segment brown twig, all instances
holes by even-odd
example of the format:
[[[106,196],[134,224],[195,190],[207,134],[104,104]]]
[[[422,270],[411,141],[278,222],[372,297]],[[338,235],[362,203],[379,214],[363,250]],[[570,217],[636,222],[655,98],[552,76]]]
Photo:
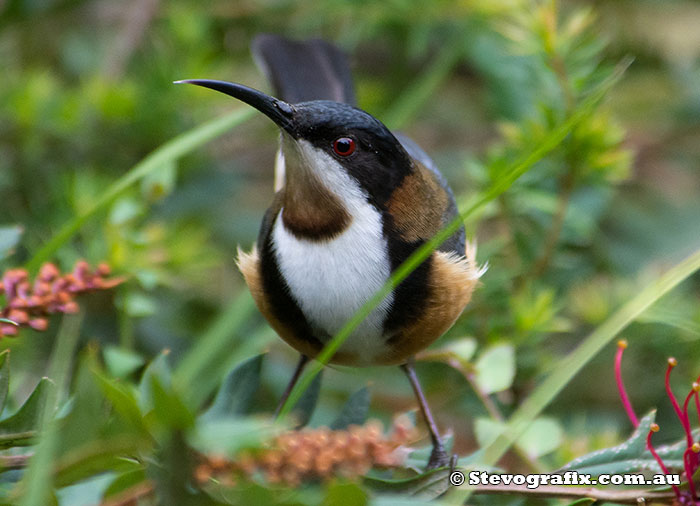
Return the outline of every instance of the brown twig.
[[[29,460],[32,456],[32,453],[27,455],[20,455],[0,456],[0,470],[12,470],[21,469],[26,467]]]
[[[131,506],[135,504],[137,500],[150,495],[154,492],[155,488],[153,482],[149,480],[145,480],[125,490],[121,493],[108,500],[102,502],[99,506]]]
[[[576,499],[590,498],[597,501],[621,504],[631,504],[636,505],[648,503],[654,501],[662,501],[670,503],[675,497],[673,491],[654,492],[642,489],[608,490],[589,487],[581,488],[569,486],[542,485],[535,489],[527,488],[527,485],[477,485],[472,488],[474,494],[483,494],[518,495],[522,497]]]
[[[484,391],[479,384],[473,371],[462,371],[464,376],[482,403],[492,419],[502,423],[506,421],[500,410],[489,394]],[[529,455],[516,443],[514,450],[526,465],[536,472],[544,472],[545,468],[537,459]],[[455,368],[460,371],[462,370],[456,367]]]
[[[535,278],[539,277],[548,267],[554,254],[562,232],[566,214],[574,188],[575,174],[573,167],[569,167],[563,176],[555,214],[541,254],[531,271],[531,276]]]

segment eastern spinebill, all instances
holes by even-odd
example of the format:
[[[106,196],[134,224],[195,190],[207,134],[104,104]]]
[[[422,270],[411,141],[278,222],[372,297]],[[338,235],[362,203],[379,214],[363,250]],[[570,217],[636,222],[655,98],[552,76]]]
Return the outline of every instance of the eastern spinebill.
[[[357,107],[348,63],[343,51],[322,40],[294,41],[267,34],[255,37],[252,53],[268,76],[279,99],[240,84],[213,80],[180,80],[227,94],[252,106],[274,121],[281,131],[281,145],[276,164],[276,194],[263,219],[256,245],[248,254],[239,251],[238,264],[258,308],[276,332],[302,356],[280,403],[281,407],[308,362],[386,282],[392,272],[420,246],[459,214],[451,188],[428,156],[414,141],[391,131],[377,119]],[[474,247],[467,243],[463,226],[438,248],[370,313],[338,350],[330,362],[352,366],[399,365],[409,377],[434,444],[427,468],[443,467],[450,461],[414,371],[413,356],[448,331],[469,301],[482,271],[476,264]]]

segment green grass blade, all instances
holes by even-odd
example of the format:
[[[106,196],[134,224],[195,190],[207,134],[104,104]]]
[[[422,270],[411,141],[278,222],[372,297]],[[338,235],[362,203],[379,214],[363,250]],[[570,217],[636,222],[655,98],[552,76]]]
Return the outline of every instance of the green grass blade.
[[[44,506],[49,503],[53,482],[53,458],[60,435],[54,417],[58,404],[68,389],[70,371],[80,334],[80,328],[83,319],[82,314],[75,316],[65,316],[51,358],[49,373],[49,378],[55,383],[56,388],[50,389],[48,398],[41,413],[39,426],[40,438],[34,454],[30,460],[27,471],[19,485],[21,496],[19,506]]]
[[[249,292],[245,290],[223,309],[208,331],[192,346],[176,367],[173,380],[186,393],[189,400],[198,407],[216,388],[234,364],[260,353],[277,337],[266,325],[242,334],[240,330],[243,324],[247,323],[255,307]]]
[[[700,269],[700,249],[691,255],[644,288],[639,294],[625,304],[586,338],[579,346],[560,362],[554,370],[515,412],[509,420],[503,433],[492,443],[484,449],[481,463],[486,466],[494,465],[531,423],[582,368],[605,346],[654,303],[683,281]],[[452,494],[456,504],[461,504],[468,498],[469,490],[459,489]]]
[[[152,152],[106,189],[92,207],[65,224],[32,258],[25,267],[31,272],[36,272],[41,264],[49,260],[52,255],[72,237],[96,214],[108,206],[126,190],[164,164],[175,160],[239,125],[254,115],[255,111],[251,108],[236,110],[224,116],[212,120],[194,128],[170,140]]]
[[[356,328],[387,295],[428,257],[441,244],[455,232],[470,215],[506,191],[511,185],[537,162],[558,146],[577,124],[589,115],[609,90],[621,77],[632,61],[625,59],[616,69],[613,74],[597,87],[576,109],[569,118],[551,132],[540,145],[504,172],[503,178],[497,181],[489,188],[469,207],[431,239],[420,247],[402,264],[394,271],[387,283],[368,300],[322,350],[308,369],[307,373],[298,381],[279,413],[280,418],[286,415],[296,403],[306,388],[310,385],[314,378]]]

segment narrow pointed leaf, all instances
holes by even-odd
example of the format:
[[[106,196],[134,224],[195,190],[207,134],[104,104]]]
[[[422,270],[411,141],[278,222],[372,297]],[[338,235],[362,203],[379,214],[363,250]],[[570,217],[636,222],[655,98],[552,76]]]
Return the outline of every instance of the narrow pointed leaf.
[[[146,413],[153,408],[153,396],[152,387],[153,385],[152,378],[156,377],[162,386],[169,386],[171,382],[171,374],[167,359],[168,354],[165,350],[155,358],[146,368],[141,378],[139,385],[139,391],[140,395],[139,404],[143,413]]]
[[[107,499],[115,496],[133,487],[146,482],[147,478],[145,470],[141,467],[130,470],[118,475],[109,485],[106,489],[103,495],[103,502]]]
[[[364,387],[351,395],[338,416],[331,425],[331,429],[336,430],[344,429],[351,425],[361,425],[366,421],[370,403],[370,393],[368,387]]]
[[[292,413],[298,422],[298,426],[302,427],[308,424],[312,416],[316,406],[320,392],[322,377],[322,373],[319,373],[313,380],[308,389],[304,393],[292,411]]]
[[[163,385],[160,378],[156,375],[150,376],[151,384],[151,390],[153,409],[156,418],[163,426],[173,430],[185,430],[191,428],[194,424],[194,416],[187,407],[178,393]]]
[[[628,473],[634,471],[650,470],[656,472],[661,472],[654,458],[646,446],[646,441],[651,425],[654,421],[656,412],[652,411],[640,420],[639,426],[635,430],[629,439],[617,446],[596,451],[573,460],[564,466],[560,471],[574,470],[580,473],[588,473],[595,476],[606,473]],[[659,454],[669,468],[682,467],[682,455],[684,447],[673,450],[678,444],[663,449],[657,448]]]
[[[449,480],[450,468],[441,468],[422,473],[412,478],[397,480],[388,480],[372,477],[365,477],[364,482],[372,489],[378,492],[386,492],[399,493],[411,496],[415,496],[425,499],[433,499],[441,495],[451,487]]]
[[[134,351],[128,350],[114,346],[104,348],[104,359],[106,367],[111,375],[120,378],[125,378],[144,365],[144,359]]]
[[[31,444],[33,439],[36,435],[46,405],[49,398],[50,391],[55,388],[55,384],[48,378],[42,378],[35,389],[19,410],[13,415],[1,421],[0,422],[0,448],[7,448],[15,446],[25,446]]]
[[[202,420],[213,420],[226,417],[247,414],[259,386],[261,369],[264,355],[258,355],[240,364],[230,372],[219,389],[212,405],[202,416]]]
[[[140,408],[134,392],[126,386],[113,380],[107,378],[96,372],[95,373],[101,390],[106,399],[110,402],[115,411],[126,421],[146,434],[146,429]]]

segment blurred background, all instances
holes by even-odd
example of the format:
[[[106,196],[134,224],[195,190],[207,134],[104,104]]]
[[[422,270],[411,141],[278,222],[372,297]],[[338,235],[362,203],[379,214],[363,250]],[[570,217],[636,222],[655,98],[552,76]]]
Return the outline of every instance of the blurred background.
[[[3,269],[23,264],[63,226],[97,202],[106,188],[157,147],[203,122],[245,106],[219,94],[171,83],[182,78],[209,78],[235,81],[270,91],[248,50],[255,33],[272,32],[295,38],[321,37],[339,44],[351,58],[360,107],[411,136],[437,161],[464,207],[552,131],[626,55],[635,59],[623,78],[563,143],[504,194],[467,221],[468,235],[479,242],[479,260],[490,266],[460,322],[434,347],[453,347],[463,359],[461,371],[434,359],[417,366],[440,427],[453,430],[460,454],[474,449],[488,437],[488,415],[507,417],[563,355],[652,278],[700,246],[700,5],[690,0],[646,0],[533,2],[520,0],[356,1],[217,0],[205,3],[188,0],[6,0],[0,2],[0,218],[3,242],[16,245],[0,265]],[[234,262],[236,247],[250,248],[272,194],[273,162],[277,144],[276,127],[259,114],[219,138],[148,175],[84,225],[74,239],[58,250],[54,260],[66,270],[79,258],[106,262],[130,280],[112,293],[89,299],[81,343],[94,343],[107,356],[114,352],[146,362],[166,348],[173,363],[195,344],[246,288]],[[700,371],[700,281],[696,276],[661,300],[623,334],[631,342],[622,368],[638,414],[658,405],[660,425],[674,417],[662,387],[667,355],[677,356],[676,388],[685,390]],[[614,387],[613,345],[586,367],[549,408],[524,456],[513,456],[509,469],[527,468],[529,458],[551,469],[585,452],[617,442],[631,431]],[[368,384],[372,395],[370,415],[389,422],[394,414],[414,407],[411,390],[398,368],[356,370],[328,369],[313,424],[328,422],[349,395]],[[257,312],[248,306],[235,342],[253,354],[268,349],[258,410],[271,411],[297,361],[294,352],[274,336]],[[13,390],[18,395],[44,373],[55,330],[2,341],[13,350]],[[671,422],[661,439],[681,437]]]

